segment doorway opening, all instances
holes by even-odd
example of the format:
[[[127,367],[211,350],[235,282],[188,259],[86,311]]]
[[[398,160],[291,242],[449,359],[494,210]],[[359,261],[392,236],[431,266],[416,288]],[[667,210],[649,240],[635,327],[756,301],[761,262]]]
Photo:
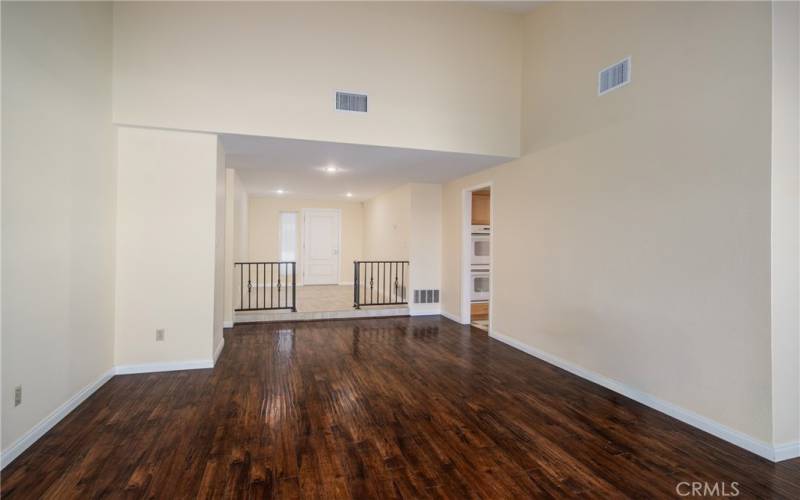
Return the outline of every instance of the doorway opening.
[[[401,315],[442,312],[440,265],[442,205],[441,188],[431,188],[511,160],[507,157],[282,138],[221,134],[226,170],[226,192],[234,201],[233,219],[226,217],[226,234],[233,235],[234,250],[225,254],[237,256],[226,267],[226,286],[233,288],[226,312],[233,322],[276,321]],[[456,310],[460,292],[453,292],[451,307]]]
[[[487,332],[491,332],[492,282],[493,255],[492,251],[493,217],[493,200],[491,183],[487,183],[463,190],[463,238],[462,273],[461,322],[475,327]]]

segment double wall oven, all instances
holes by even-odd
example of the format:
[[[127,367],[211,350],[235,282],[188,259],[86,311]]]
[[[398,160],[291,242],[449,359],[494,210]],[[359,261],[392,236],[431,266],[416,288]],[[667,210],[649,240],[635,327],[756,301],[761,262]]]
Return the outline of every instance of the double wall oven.
[[[488,267],[484,269],[478,268],[472,268],[470,275],[470,300],[474,302],[488,301],[490,296],[490,273]]]
[[[471,232],[471,262],[470,285],[470,300],[474,302],[489,301],[490,279],[490,227],[485,225],[473,225]]]

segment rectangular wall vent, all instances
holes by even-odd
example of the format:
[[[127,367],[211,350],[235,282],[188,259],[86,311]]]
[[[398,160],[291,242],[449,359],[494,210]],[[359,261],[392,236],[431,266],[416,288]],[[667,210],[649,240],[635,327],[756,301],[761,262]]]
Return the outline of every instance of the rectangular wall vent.
[[[621,61],[600,71],[598,75],[598,95],[602,95],[616,89],[629,83],[631,75],[631,58],[627,57]]]
[[[440,290],[436,289],[426,289],[424,290],[414,290],[414,303],[439,303],[440,297]]]
[[[361,94],[336,91],[336,110],[356,112],[362,112],[366,113],[368,110],[367,106],[368,96],[365,94]]]

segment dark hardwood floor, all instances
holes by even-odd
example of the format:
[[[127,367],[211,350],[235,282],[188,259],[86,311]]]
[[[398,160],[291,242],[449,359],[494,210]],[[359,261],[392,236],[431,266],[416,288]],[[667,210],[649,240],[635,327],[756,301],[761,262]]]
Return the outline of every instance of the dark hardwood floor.
[[[95,497],[212,498],[426,498],[627,497],[650,498],[675,497],[677,483],[698,481],[734,487],[745,497],[800,499],[800,460],[775,464],[488,338],[485,333],[438,317],[247,325],[226,331],[226,346],[215,369],[114,377],[2,472],[2,498],[91,498]]]

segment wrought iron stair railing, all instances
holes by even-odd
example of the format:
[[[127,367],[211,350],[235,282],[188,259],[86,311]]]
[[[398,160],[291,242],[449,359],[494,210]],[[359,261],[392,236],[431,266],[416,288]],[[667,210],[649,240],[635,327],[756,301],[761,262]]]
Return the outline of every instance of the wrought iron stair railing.
[[[235,306],[234,311],[286,310],[297,311],[296,302],[296,261],[276,261],[274,262],[238,262],[234,264],[234,280],[238,280],[238,286],[234,285],[234,300],[239,302]]]
[[[354,308],[359,309],[363,306],[373,306],[402,305],[407,304],[407,293],[409,261],[354,261]]]

